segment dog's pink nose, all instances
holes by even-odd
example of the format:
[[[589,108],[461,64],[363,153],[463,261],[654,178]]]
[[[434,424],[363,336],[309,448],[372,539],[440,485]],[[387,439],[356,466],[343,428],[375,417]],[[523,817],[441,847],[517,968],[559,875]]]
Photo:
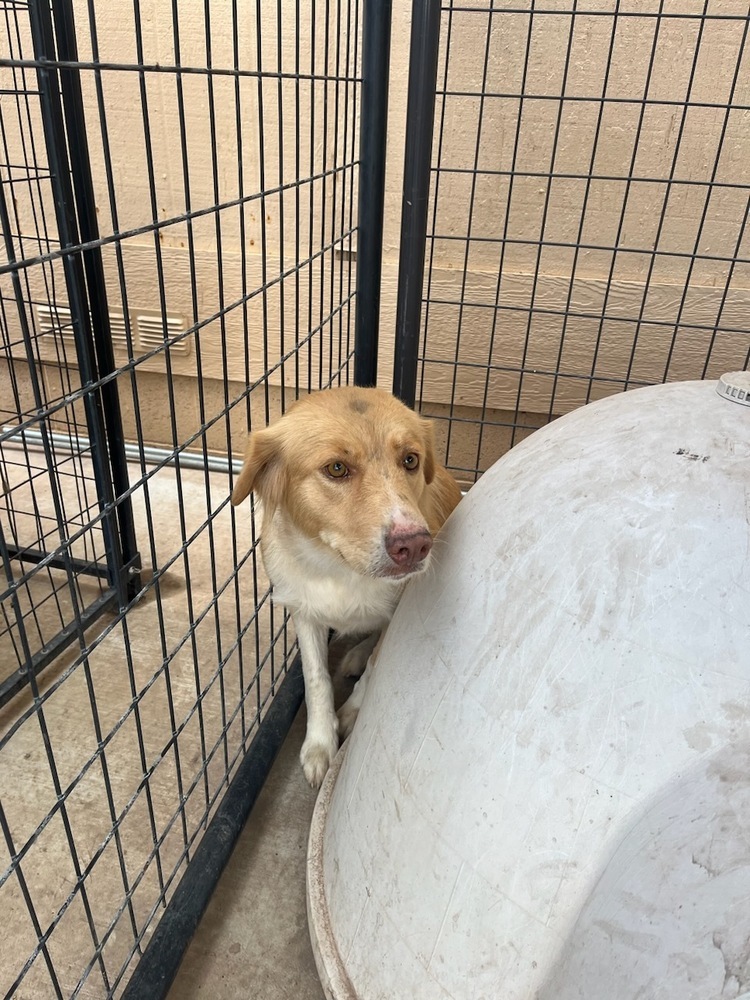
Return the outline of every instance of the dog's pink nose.
[[[425,559],[431,550],[433,542],[431,535],[425,529],[414,532],[398,532],[390,533],[386,539],[386,551],[395,564],[407,570],[415,567]]]

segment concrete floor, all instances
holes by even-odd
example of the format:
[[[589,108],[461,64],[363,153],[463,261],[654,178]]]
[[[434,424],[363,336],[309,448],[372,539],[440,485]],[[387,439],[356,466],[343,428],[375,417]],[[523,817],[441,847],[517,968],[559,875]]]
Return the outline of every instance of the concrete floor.
[[[304,734],[304,708],[296,719],[186,955],[168,1000],[225,1000],[252,997],[262,1000],[325,1000],[317,974],[308,934],[305,889],[305,867],[308,830],[316,795],[305,783],[297,758]]]

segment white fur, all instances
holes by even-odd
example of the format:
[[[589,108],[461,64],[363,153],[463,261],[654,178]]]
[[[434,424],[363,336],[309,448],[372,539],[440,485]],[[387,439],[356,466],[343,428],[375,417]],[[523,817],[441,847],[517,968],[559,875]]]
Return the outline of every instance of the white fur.
[[[274,514],[270,530],[266,529],[263,541],[263,557],[269,576],[274,582],[274,600],[287,606],[297,619],[306,618],[312,623],[331,628],[344,635],[360,635],[380,628],[390,620],[404,585],[403,578],[365,576],[351,568],[332,552],[295,528],[280,507]]]
[[[404,580],[362,575],[351,568],[333,553],[297,530],[280,507],[275,513],[263,539],[265,565],[274,585],[274,601],[287,605],[292,615],[301,652],[308,717],[306,737],[299,757],[308,782],[315,787],[320,785],[338,749],[339,741],[339,724],[334,707],[332,682],[327,661],[329,628],[345,635],[373,634],[351,651],[369,654],[377,639],[377,634],[390,620],[404,586]],[[364,694],[366,681],[364,675],[358,682],[350,700],[342,710],[347,735],[353,725]]]

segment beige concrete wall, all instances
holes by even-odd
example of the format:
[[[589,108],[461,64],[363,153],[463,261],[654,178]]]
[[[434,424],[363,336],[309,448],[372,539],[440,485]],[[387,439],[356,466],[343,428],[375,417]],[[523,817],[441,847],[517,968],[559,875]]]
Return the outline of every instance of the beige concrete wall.
[[[445,237],[497,237],[508,234],[499,299],[503,309],[489,349],[500,259],[498,242],[473,242],[467,256],[464,239],[439,239],[433,246],[432,298],[475,303],[462,311],[460,361],[517,368],[521,362],[545,372],[557,367],[565,307],[578,314],[565,325],[562,372],[600,377],[595,394],[614,390],[630,365],[633,379],[662,379],[674,330],[657,322],[673,323],[679,332],[668,377],[698,377],[713,341],[710,372],[737,365],[748,349],[748,335],[691,330],[687,325],[745,327],[750,283],[748,268],[708,257],[748,256],[748,235],[737,240],[750,178],[747,110],[724,113],[722,102],[750,105],[750,65],[744,57],[734,78],[743,26],[733,20],[662,20],[653,65],[654,17],[620,17],[604,90],[613,20],[609,17],[535,17],[518,14],[492,16],[485,89],[495,94],[527,94],[525,100],[491,97],[479,102],[489,15],[461,11],[452,15],[447,88],[470,95],[445,99],[441,167],[479,168],[480,174],[441,172],[435,230]],[[196,251],[191,265],[186,223],[167,225],[158,235],[168,314],[187,326],[201,320],[201,363],[205,377],[245,382],[245,347],[249,344],[251,377],[263,375],[265,341],[270,362],[321,318],[320,300],[348,294],[347,251],[304,265],[299,273],[251,300],[246,311],[230,308],[223,323],[211,317],[292,265],[320,240],[321,224],[331,230],[332,179],[304,189],[300,203],[292,190],[247,204],[244,272],[238,208],[220,214],[223,284],[219,284],[215,215],[197,218],[191,227]],[[237,145],[235,83],[231,75],[214,79],[215,146],[210,131],[211,102],[204,73],[183,73],[191,207],[197,210],[240,197],[238,162],[242,164],[245,194],[271,188],[332,166],[334,145],[344,145],[344,117],[334,124],[334,87],[307,81],[241,78],[242,156]],[[139,76],[133,72],[107,71],[103,83],[119,230],[132,231],[152,222]],[[410,4],[396,0],[393,29],[380,372],[383,385],[390,382],[399,236]],[[257,44],[255,3],[239,0],[238,43],[240,67],[307,74],[325,68],[325,4],[303,6],[298,48],[292,2],[283,0],[281,29],[276,24],[276,3],[262,3],[262,46]],[[187,210],[175,74],[151,72],[146,83],[158,219],[171,220]],[[519,407],[531,413],[561,412],[585,400],[586,386],[572,379],[556,382],[548,376],[526,377],[519,399],[516,371],[493,374],[486,402],[499,412]],[[159,267],[152,233],[126,238],[121,257],[131,316],[160,314]],[[425,399],[439,408],[454,390],[452,370],[436,362],[455,358],[457,306],[431,305]],[[99,59],[121,63],[137,62],[131,5],[97,3]],[[171,65],[175,59],[170,0],[145,0],[142,4],[145,63]],[[101,231],[113,232],[94,79],[83,74]],[[180,0],[181,65],[206,66],[206,30],[199,0]],[[230,1],[211,3],[212,65],[231,68],[234,60]],[[485,371],[462,369],[455,390],[458,405],[476,407],[484,397]],[[123,311],[115,248],[104,251],[112,311]],[[196,344],[172,357],[174,372],[188,379],[197,375]],[[81,57],[92,54],[86,2],[76,0]],[[746,0],[711,0],[711,13],[748,13]],[[669,175],[682,181],[721,182],[710,194],[703,184],[672,184],[661,227],[659,223]],[[541,100],[562,91],[570,26],[574,25],[564,92],[585,101]],[[704,7],[698,0],[674,0],[664,10],[690,14]],[[629,0],[621,10],[655,13],[658,0]],[[612,11],[614,0],[587,0],[586,11]],[[439,77],[444,80],[448,15],[444,16]],[[143,364],[143,371],[164,372],[164,361],[159,356]],[[548,0],[544,9],[571,10],[571,0]],[[330,34],[328,72],[335,73],[335,43]],[[639,121],[649,67],[648,98],[653,101]],[[598,117],[601,95],[618,98]],[[346,51],[347,24],[341,25],[340,56]],[[594,181],[586,182],[595,141]],[[31,225],[30,205],[20,204],[19,213]],[[653,247],[674,254],[653,258]],[[189,289],[198,288],[195,313]],[[685,97],[697,105],[684,112]]]

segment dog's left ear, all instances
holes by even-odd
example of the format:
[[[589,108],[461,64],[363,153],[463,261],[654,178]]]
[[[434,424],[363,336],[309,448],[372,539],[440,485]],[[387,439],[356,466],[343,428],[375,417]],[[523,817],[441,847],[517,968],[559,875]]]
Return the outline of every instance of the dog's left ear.
[[[434,433],[434,426],[431,421],[424,419],[421,421],[422,425],[425,452],[424,456],[423,471],[426,484],[428,485],[433,481],[436,471],[436,463]]]

